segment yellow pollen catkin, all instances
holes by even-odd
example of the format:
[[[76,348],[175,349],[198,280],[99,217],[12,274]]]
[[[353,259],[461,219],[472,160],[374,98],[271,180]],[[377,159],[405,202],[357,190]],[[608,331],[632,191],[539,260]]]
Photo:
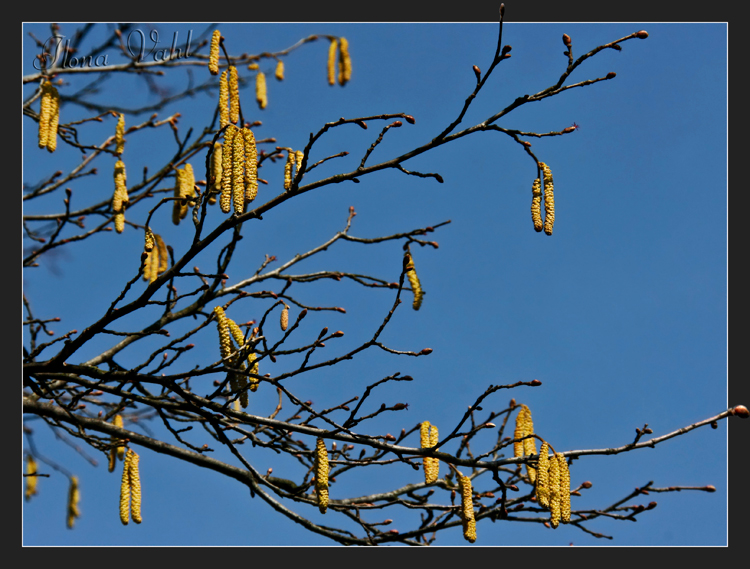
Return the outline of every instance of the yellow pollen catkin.
[[[420,440],[421,448],[427,448],[431,446],[431,439],[430,434],[431,424],[427,421],[423,421],[420,426]],[[425,478],[425,483],[429,484],[434,482],[431,475],[433,470],[432,463],[432,457],[423,457],[423,467]]]
[[[439,458],[431,457],[430,468],[430,479],[432,483],[438,480],[439,474],[439,467],[440,463]],[[431,425],[430,432],[430,438],[429,443],[430,447],[436,447],[439,440],[438,429],[435,425]],[[436,451],[440,449],[435,448]]]
[[[76,476],[72,476],[68,495],[67,516],[67,528],[72,529],[74,525],[75,518],[80,517],[80,512],[78,505],[80,498],[80,494],[78,484],[78,479]]]
[[[465,539],[471,543],[475,542],[477,537],[476,532],[476,524],[474,516],[473,501],[473,493],[472,484],[470,478],[459,474],[459,481],[462,499],[462,517],[463,532]]]
[[[286,305],[284,305],[284,308],[281,313],[280,320],[281,331],[286,331],[288,327],[289,315],[289,307]]]
[[[124,213],[126,206],[129,201],[126,184],[126,175],[124,163],[120,160],[115,163],[114,173],[115,189],[112,204],[112,208],[115,215],[114,218],[115,229],[117,233],[122,233],[124,229],[125,219]]]
[[[524,457],[524,444],[522,439],[525,435],[524,428],[525,430],[525,416],[528,411],[528,407],[525,405],[521,405],[520,409],[516,417],[514,435],[514,457]]]
[[[266,78],[264,72],[259,72],[256,76],[256,99],[259,105],[260,109],[265,109],[267,105],[267,93]]]
[[[27,476],[25,478],[26,485],[25,492],[25,497],[26,501],[30,500],[32,496],[37,494],[37,485],[38,475],[37,477],[38,467],[32,455],[28,454],[26,462],[26,472]]]
[[[231,341],[231,332],[229,326],[228,319],[226,316],[222,307],[218,306],[214,308],[214,313],[216,317],[218,333],[219,334],[221,358],[224,359],[228,357],[232,352]]]
[[[275,76],[277,80],[282,81],[284,78],[284,65],[283,61],[279,60],[276,67],[275,72]]]
[[[155,239],[154,235],[152,231],[149,227],[146,227],[145,232],[145,239],[144,250],[147,252],[151,252],[155,244]]]
[[[351,79],[351,61],[348,46],[348,41],[343,36],[339,40],[340,47],[339,52],[339,68],[338,81],[341,86],[345,85]]]
[[[130,486],[129,463],[132,458],[129,451],[126,455],[124,463],[121,483],[119,509],[120,519],[123,525],[128,525],[130,518]]]
[[[229,96],[228,71],[226,70],[221,73],[220,79],[219,98],[219,106],[220,128],[223,128],[229,124]]]
[[[49,140],[49,126],[52,108],[52,86],[50,82],[45,80],[41,86],[41,95],[39,119],[38,142],[39,148],[46,148]]]
[[[543,170],[544,188],[544,203],[545,211],[544,232],[548,235],[552,235],[555,218],[554,197],[553,179],[550,168],[544,163],[540,163]]]
[[[300,150],[299,150],[295,152],[295,165],[297,174],[299,174],[302,164],[304,156],[304,152]]]
[[[213,146],[213,150],[211,156],[211,172],[212,178],[210,186],[213,192],[221,192],[222,168],[222,147],[221,143],[217,141]]]
[[[139,461],[139,456],[133,451],[129,449],[127,454],[132,454],[129,465],[129,476],[131,503],[131,515],[134,522],[139,524],[142,522],[141,511],[141,484],[138,465]]]
[[[329,50],[327,64],[327,74],[328,82],[331,86],[335,85],[336,79],[336,55],[338,47],[338,40],[335,38],[333,38],[329,46]]]
[[[233,125],[228,125],[224,133],[224,141],[222,149],[222,190],[220,198],[220,205],[222,212],[229,213],[231,209],[232,199],[232,183],[233,161],[233,141],[237,128]]]
[[[244,177],[245,151],[244,138],[239,131],[233,139],[232,158],[232,190],[233,196],[234,212],[239,215],[244,212],[245,188]]]
[[[228,80],[229,86],[229,107],[230,117],[229,119],[231,123],[236,124],[239,120],[239,113],[240,107],[239,98],[238,75],[237,70],[235,66],[229,66],[229,76]]]
[[[50,87],[51,93],[51,105],[49,123],[49,132],[47,142],[47,150],[50,152],[54,152],[56,148],[59,119],[59,94],[56,88],[53,86]]]
[[[116,127],[115,141],[116,145],[116,149],[115,151],[118,156],[122,154],[124,150],[124,139],[125,119],[124,114],[120,114],[118,120]]]
[[[219,75],[219,59],[220,41],[221,35],[218,29],[213,32],[210,48],[208,68],[210,73],[213,75]]]
[[[540,448],[537,468],[536,485],[536,495],[538,504],[545,508],[549,508],[550,501],[549,472],[549,446],[547,442],[543,442]]]
[[[523,440],[524,450],[524,456],[530,456],[536,454],[536,442],[534,437],[529,437]],[[531,412],[527,407],[525,416],[524,433],[526,435],[534,435],[534,429]],[[527,463],[526,468],[530,481],[533,483],[536,475],[535,469]]]
[[[250,203],[256,198],[258,189],[257,162],[257,148],[254,133],[248,128],[243,128],[245,157],[245,203]]]
[[[292,172],[296,161],[294,151],[288,148],[287,151],[287,158],[285,166],[284,175],[284,189],[287,190],[291,187],[292,177]]]
[[[316,442],[315,473],[315,486],[319,509],[322,514],[326,513],[329,501],[328,484],[329,467],[327,450],[323,439],[318,438]]]
[[[406,268],[407,270],[406,275],[410,283],[414,295],[413,304],[413,309],[418,311],[421,305],[424,293],[417,275],[414,264],[413,259],[407,251],[404,256],[408,259]]]
[[[535,231],[541,232],[543,228],[543,222],[541,216],[541,201],[542,199],[541,182],[540,178],[536,178],[532,186],[532,196],[531,215]]]
[[[165,243],[159,234],[155,234],[156,247],[158,251],[158,263],[156,266],[156,274],[152,275],[152,280],[155,280],[159,275],[167,270],[169,266],[169,253]]]
[[[556,458],[558,462],[559,470],[559,485],[560,511],[561,521],[566,524],[570,522],[571,509],[570,498],[570,474],[567,460],[561,453],[557,453]]]
[[[555,454],[549,462],[549,498],[550,524],[553,529],[558,527],[561,519],[561,507],[560,484],[560,475],[559,460]]]
[[[250,373],[258,375],[259,371],[259,365],[257,361],[257,355],[253,352],[248,353],[248,364]],[[257,391],[260,382],[257,378],[249,377],[250,390],[254,392]]]

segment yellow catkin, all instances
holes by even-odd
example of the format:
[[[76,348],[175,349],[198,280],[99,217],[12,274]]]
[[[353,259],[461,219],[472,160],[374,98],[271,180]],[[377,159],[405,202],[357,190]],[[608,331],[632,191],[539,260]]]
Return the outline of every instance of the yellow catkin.
[[[228,81],[229,87],[229,119],[231,123],[236,124],[239,120],[240,108],[239,97],[238,74],[235,66],[229,66],[229,73]]]
[[[555,454],[549,462],[549,498],[550,524],[552,528],[557,528],[561,519],[561,507],[560,484],[560,473],[559,462]]]
[[[531,215],[535,231],[541,232],[543,228],[543,222],[541,216],[541,203],[542,197],[541,182],[540,178],[536,178],[532,186],[532,196]]]
[[[335,38],[333,38],[329,46],[329,50],[327,64],[327,76],[329,85],[335,85],[336,81],[336,55],[338,47],[338,40]]]
[[[219,59],[220,41],[221,35],[218,29],[213,32],[210,48],[208,68],[210,73],[213,75],[219,75]]]
[[[41,95],[39,119],[38,140],[39,148],[46,148],[49,138],[49,125],[52,108],[52,100],[51,83],[45,80],[41,86]]]
[[[459,474],[459,481],[462,499],[462,518],[463,532],[465,539],[471,543],[475,542],[477,537],[476,530],[476,524],[474,516],[473,501],[473,493],[472,484],[470,478]]]
[[[288,327],[289,319],[289,307],[285,304],[281,313],[280,320],[281,331],[286,331]]]
[[[78,506],[80,498],[80,493],[78,485],[78,479],[76,476],[72,476],[71,478],[68,496],[67,513],[67,526],[69,529],[73,528],[75,519],[81,516]]]
[[[123,525],[128,525],[130,518],[130,477],[129,464],[132,457],[129,451],[126,455],[123,465],[123,470],[121,483],[119,509],[120,519]]]
[[[124,114],[120,114],[118,120],[116,127],[115,139],[116,147],[115,151],[118,156],[122,154],[124,150],[124,141],[125,119]]]
[[[514,457],[524,457],[524,444],[522,439],[525,435],[524,429],[526,422],[525,415],[529,410],[526,405],[522,404],[516,417],[514,435]]]
[[[219,98],[219,106],[220,128],[223,128],[229,124],[229,96],[228,71],[226,70],[221,73],[220,79]]]
[[[420,426],[420,440],[421,448],[426,448],[430,447],[430,430],[431,424],[427,421],[423,421]],[[425,483],[428,484],[435,482],[431,478],[431,457],[423,457],[423,467],[425,478]]]
[[[33,495],[37,495],[37,487],[38,475],[37,477],[38,468],[37,464],[33,457],[28,453],[26,461],[26,474],[25,481],[26,485],[25,490],[25,498],[28,502]]]
[[[536,483],[536,495],[538,504],[545,508],[549,508],[550,500],[549,475],[549,443],[543,442],[540,448],[537,470]]]
[[[413,259],[407,251],[404,256],[407,258],[407,263],[406,267],[407,271],[406,275],[410,283],[414,295],[413,304],[413,310],[419,310],[424,294],[416,272]]]
[[[295,165],[297,174],[299,174],[303,160],[304,156],[304,152],[298,149],[295,153]]]
[[[248,128],[243,128],[244,143],[245,151],[245,202],[250,203],[256,198],[258,189],[257,162],[257,148],[254,133]]]
[[[222,192],[220,198],[220,206],[223,213],[230,213],[232,202],[232,173],[233,141],[237,128],[233,125],[228,125],[224,133],[224,141],[222,151]]]
[[[284,65],[283,61],[279,60],[277,63],[275,71],[275,76],[277,80],[282,81],[284,78]]]
[[[156,274],[151,276],[154,281],[159,275],[167,270],[169,266],[169,253],[167,249],[166,245],[162,238],[157,234],[155,234],[156,247],[158,251],[158,265],[156,265]]]
[[[161,250],[163,246],[165,257],[168,253],[160,236],[153,234],[154,244],[150,252],[147,253],[147,257],[144,263],[143,272],[143,279],[152,283],[158,277],[161,264],[160,259]]]
[[[294,167],[296,161],[294,151],[288,148],[287,151],[287,158],[285,166],[284,175],[284,189],[287,190],[291,187],[293,167]]]
[[[245,188],[244,176],[245,152],[244,138],[239,131],[233,139],[232,158],[232,192],[233,196],[234,212],[239,215],[244,212]]]
[[[227,357],[232,353],[231,340],[231,332],[229,326],[228,319],[226,316],[222,307],[218,306],[214,308],[214,313],[216,317],[218,333],[219,333],[220,347],[220,351],[222,359]]]
[[[114,426],[121,428],[123,428],[123,420],[121,415],[118,414],[114,416],[113,421]],[[118,446],[117,451],[116,449],[117,458],[124,461],[125,455],[125,446]]]
[[[113,213],[115,214],[114,219],[115,229],[118,234],[124,231],[125,218],[124,214],[126,206],[129,201],[126,184],[126,175],[124,163],[120,160],[115,163],[114,173],[115,189],[113,197],[112,206]]]
[[[318,502],[318,506],[321,513],[326,513],[329,501],[328,483],[329,467],[327,450],[323,439],[318,438],[316,442],[315,475],[315,485]]]
[[[544,163],[540,163],[543,170],[544,186],[544,203],[545,211],[544,232],[548,235],[552,235],[555,218],[553,180],[550,168]]]
[[[340,47],[339,54],[339,71],[338,80],[340,85],[344,85],[351,79],[351,61],[348,46],[348,41],[342,36],[339,40]]]
[[[221,189],[222,171],[222,144],[218,141],[214,143],[210,161],[211,167],[211,177],[212,175],[211,186],[212,190],[219,193]]]
[[[439,459],[434,457],[430,457],[430,481],[433,482],[437,481],[439,474],[439,467],[440,463]],[[430,433],[430,438],[429,443],[430,447],[436,447],[439,440],[438,428],[431,424]],[[435,448],[436,451],[440,449]]]
[[[151,252],[155,244],[155,238],[153,233],[150,227],[146,227],[145,232],[145,237],[144,250],[147,252]]]
[[[529,437],[523,440],[524,456],[530,456],[536,454],[536,442],[534,437]],[[532,417],[530,409],[527,406],[524,419],[525,423],[524,426],[524,435],[534,435],[534,429]],[[533,484],[536,474],[535,468],[531,466],[527,463],[526,470],[530,480]]]
[[[267,105],[267,93],[266,78],[264,72],[259,72],[256,76],[256,99],[260,108],[261,109],[265,109]]]
[[[259,371],[259,365],[257,361],[257,355],[253,352],[248,353],[248,364],[250,373],[258,375]],[[249,377],[250,390],[254,392],[257,391],[259,385],[259,381],[257,378]]]
[[[560,511],[561,521],[566,524],[570,522],[571,509],[570,498],[570,474],[567,460],[561,453],[557,453],[556,458],[558,462],[559,470],[559,485]]]
[[[49,132],[47,142],[47,150],[50,152],[54,152],[56,148],[59,119],[59,94],[57,90],[53,85],[49,88],[51,92],[49,126]]]
[[[127,454],[131,456],[129,464],[129,476],[131,503],[131,515],[134,522],[139,524],[142,522],[141,511],[141,483],[139,473],[139,455],[130,449],[129,449]]]

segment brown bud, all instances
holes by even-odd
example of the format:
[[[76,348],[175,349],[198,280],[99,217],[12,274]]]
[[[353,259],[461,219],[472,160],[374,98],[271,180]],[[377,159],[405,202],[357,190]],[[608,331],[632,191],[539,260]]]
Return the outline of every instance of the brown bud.
[[[581,484],[582,489],[583,488],[587,488],[587,489],[592,487],[592,483],[590,481],[586,481]]]
[[[340,307],[335,307],[335,310],[342,313],[346,313],[346,310],[344,308]]]
[[[640,38],[641,39],[645,39],[650,35],[644,30],[642,30],[636,33],[636,37]]]
[[[355,123],[356,124],[362,128],[365,129],[369,128],[368,127],[365,121],[361,120],[356,120]]]
[[[394,121],[390,126],[395,127],[401,127],[403,123],[401,121],[397,120],[398,121]]]
[[[501,54],[502,56],[506,56],[512,49],[512,46],[508,45],[505,45],[502,49]]]
[[[409,115],[405,115],[404,118],[407,122],[411,124],[415,124],[415,120],[413,116]]]
[[[420,355],[427,355],[431,353],[432,353],[433,350],[430,348],[425,348],[420,351]]]
[[[711,492],[715,492],[716,490],[715,486],[711,485],[707,485],[705,488],[706,491]]]
[[[391,441],[395,441],[396,439],[394,436],[389,433],[387,434],[386,434],[384,438],[387,440]]]
[[[570,47],[571,45],[571,39],[569,35],[567,34],[563,34],[562,39],[565,46]]]
[[[338,332],[334,332],[331,337],[341,337],[344,335],[343,331],[336,331]]]
[[[654,508],[657,506],[657,502],[653,501],[649,503],[646,509],[650,509],[649,510]]]
[[[481,77],[481,72],[478,66],[474,65],[473,68],[473,70],[477,78],[477,81],[479,81]]]
[[[732,414],[738,416],[742,418],[746,418],[750,417],[750,413],[747,408],[743,405],[737,405],[739,406],[735,406],[732,410]]]
[[[530,382],[530,385],[534,386],[538,386],[542,385],[542,382],[540,380],[536,379],[535,379]]]
[[[617,76],[615,72],[610,72],[606,75],[606,79],[611,79]]]

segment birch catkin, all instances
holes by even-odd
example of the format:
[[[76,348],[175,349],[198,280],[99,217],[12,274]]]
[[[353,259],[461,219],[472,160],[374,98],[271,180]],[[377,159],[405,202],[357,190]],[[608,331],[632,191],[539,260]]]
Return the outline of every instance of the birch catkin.
[[[561,453],[557,453],[556,457],[559,467],[559,481],[560,509],[561,521],[566,524],[570,522],[571,509],[570,498],[570,474],[567,460]]]
[[[405,256],[407,260],[406,268],[407,270],[406,275],[410,283],[414,295],[413,306],[413,310],[419,310],[424,294],[416,272],[413,260],[409,252],[405,252]]]
[[[536,178],[532,186],[532,196],[531,215],[535,231],[541,232],[543,228],[543,222],[541,216],[541,203],[542,197],[541,182],[540,178]]]
[[[129,449],[127,454],[132,454],[129,466],[129,477],[131,501],[131,515],[134,522],[139,524],[142,522],[141,511],[141,483],[139,473],[139,455],[130,449]]]
[[[125,164],[120,160],[115,163],[114,173],[115,189],[112,204],[112,209],[115,215],[114,218],[115,229],[117,233],[122,233],[124,229],[125,219],[124,212],[129,199],[127,194]]]
[[[213,32],[210,48],[208,68],[210,73],[213,75],[219,75],[219,54],[221,34],[218,29]]]
[[[296,161],[294,152],[291,148],[287,148],[287,158],[285,166],[284,175],[284,189],[287,190],[291,187],[292,175],[293,168]]]
[[[348,41],[342,36],[339,40],[339,70],[338,81],[341,86],[345,85],[351,78],[351,61],[348,46]]]
[[[284,78],[284,64],[282,60],[278,60],[275,71],[275,76],[277,80],[282,81]]]
[[[282,331],[286,331],[288,327],[289,313],[289,308],[290,307],[285,304],[280,317],[280,323],[281,329]]]
[[[218,306],[214,308],[214,313],[216,317],[218,334],[219,334],[221,359],[225,359],[230,355],[232,350],[231,345],[231,332],[229,326],[228,320],[222,307]]]
[[[156,273],[152,276],[152,280],[155,280],[159,275],[167,270],[169,265],[169,253],[165,243],[159,234],[155,234],[156,247],[158,251],[158,264],[156,264]]]
[[[238,74],[235,66],[229,66],[229,76],[228,80],[229,86],[229,119],[231,123],[236,124],[239,120],[239,112],[240,108],[239,99]]]
[[[558,527],[561,517],[560,477],[560,470],[557,455],[554,455],[549,462],[549,498],[550,524],[553,529]]]
[[[212,192],[221,192],[222,168],[222,144],[218,141],[213,144],[213,150],[211,156],[211,174],[212,178],[211,183],[211,188]],[[211,196],[214,200],[215,204],[215,196]]]
[[[267,105],[267,93],[266,78],[264,72],[259,72],[256,76],[256,99],[259,105],[260,109],[265,109]]]
[[[539,455],[536,480],[536,495],[539,505],[549,509],[550,499],[549,476],[549,446],[547,442],[543,442],[540,448]]]
[[[544,232],[548,235],[552,235],[555,218],[554,195],[553,180],[550,168],[544,163],[540,163],[543,170],[544,188],[544,203],[545,211]]]
[[[129,462],[131,458],[129,451],[126,455],[123,465],[123,470],[121,483],[119,509],[120,520],[123,525],[128,525],[130,518],[130,489],[129,466]]]
[[[53,153],[56,149],[58,125],[59,123],[59,94],[56,88],[52,85],[51,90],[52,95],[51,100],[51,106],[49,124],[49,131],[47,143],[47,150]]]
[[[52,94],[51,90],[52,86],[50,82],[45,80],[41,86],[41,95],[39,121],[38,138],[38,144],[39,148],[46,148],[49,138],[49,126],[52,108]]]
[[[327,64],[327,76],[329,85],[333,86],[336,82],[336,56],[338,48],[338,41],[336,38],[332,38],[329,46],[329,50]]]
[[[220,79],[219,100],[220,129],[229,124],[229,88],[227,74],[228,76],[228,71],[226,70],[221,73]]]
[[[115,151],[118,156],[122,154],[124,150],[124,139],[125,119],[124,114],[120,114],[118,120],[116,127],[115,141],[116,143],[116,149]]]
[[[25,496],[26,502],[30,500],[32,496],[37,494],[37,485],[38,475],[37,477],[38,467],[32,455],[28,454],[26,462],[26,472],[27,476],[25,478],[26,485],[25,492]]]
[[[242,128],[244,139],[245,161],[245,203],[251,202],[256,198],[258,189],[257,162],[257,148],[254,133],[248,128]]]
[[[316,442],[315,475],[315,486],[319,509],[322,514],[326,513],[329,501],[328,482],[329,467],[328,456],[323,438],[318,438]]]
[[[224,133],[224,141],[222,149],[222,176],[221,180],[222,188],[222,192],[220,198],[220,206],[223,213],[230,213],[232,202],[232,183],[233,161],[233,141],[237,128],[233,125],[228,125]]]
[[[80,493],[78,485],[78,479],[76,476],[72,476],[71,478],[68,496],[67,513],[67,528],[73,529],[75,518],[80,517],[80,512],[78,505],[80,498]]]
[[[465,539],[471,543],[475,542],[477,537],[476,530],[476,525],[473,507],[473,493],[472,484],[470,478],[459,473],[459,481],[462,499],[462,518],[463,532]]]
[[[232,192],[233,196],[234,212],[238,215],[244,212],[245,188],[244,178],[245,150],[244,137],[240,130],[234,135],[232,150]]]
[[[428,420],[420,424],[420,438],[421,448],[429,448],[435,446],[438,441],[438,433],[437,428],[431,425]],[[433,483],[437,480],[439,472],[439,460],[433,457],[423,457],[423,468],[425,476],[425,483],[429,484]]]

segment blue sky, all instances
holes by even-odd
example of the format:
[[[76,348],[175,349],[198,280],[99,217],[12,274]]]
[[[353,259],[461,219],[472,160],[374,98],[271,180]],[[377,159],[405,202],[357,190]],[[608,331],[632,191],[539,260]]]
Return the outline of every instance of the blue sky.
[[[255,273],[267,253],[284,260],[315,247],[343,228],[350,205],[357,211],[350,234],[372,238],[452,220],[431,234],[440,248],[411,248],[426,296],[418,313],[403,303],[381,339],[397,350],[434,349],[428,357],[408,358],[370,350],[354,361],[294,380],[294,392],[323,408],[360,394],[365,386],[397,371],[415,380],[385,385],[376,402],[409,402],[409,409],[373,422],[368,432],[395,433],[426,419],[447,432],[488,385],[541,379],[543,386],[495,393],[482,407],[503,410],[511,397],[531,407],[536,431],[560,451],[625,445],[646,422],[660,436],[746,401],[727,401],[727,28],[725,24],[533,24],[507,22],[502,43],[513,45],[512,56],[497,67],[458,128],[480,123],[519,97],[553,85],[565,67],[561,34],[571,36],[575,56],[644,28],[650,38],[625,42],[622,51],[605,50],[575,70],[568,84],[616,72],[618,77],[524,106],[500,120],[499,126],[533,132],[559,131],[575,122],[581,129],[562,137],[528,138],[536,155],[550,166],[555,179],[556,219],[552,237],[534,232],[529,213],[534,163],[518,144],[499,132],[477,133],[406,162],[406,169],[440,173],[445,183],[388,170],[364,177],[360,182],[327,186],[287,201],[259,222],[245,224],[242,248],[229,272],[230,284]],[[269,105],[260,112],[251,85],[240,93],[246,120],[262,120],[255,137],[276,137],[278,146],[303,147],[310,133],[336,118],[404,112],[415,116],[416,124],[390,130],[367,163],[390,159],[433,138],[456,117],[475,82],[473,64],[486,71],[495,51],[498,24],[310,24],[218,24],[231,54],[278,51],[313,33],[347,37],[354,71],[346,87],[329,87],[324,76],[328,41],[306,44],[285,59],[286,80],[277,83],[268,60],[260,65],[269,76]],[[95,469],[38,422],[31,422],[39,449],[80,477],[82,515],[72,532],[65,527],[66,478],[53,471],[24,509],[24,545],[333,545],[282,517],[234,481],[140,447],[144,524],[122,527],[117,516],[119,475],[107,473],[101,456]],[[536,524],[479,522],[477,545],[719,545],[727,541],[727,426],[722,422],[649,449],[613,456],[582,457],[570,466],[573,485],[589,480],[594,486],[573,502],[574,510],[606,507],[651,480],[656,486],[713,484],[718,491],[657,494],[633,503],[659,502],[634,523],[599,518],[588,527],[615,537],[599,541],[571,526],[551,530]],[[122,235],[106,234],[41,258],[39,268],[24,271],[24,290],[38,318],[61,317],[55,333],[84,328],[100,316],[137,268],[143,234],[130,227]],[[314,337],[323,325],[346,335],[326,348],[328,358],[369,339],[393,302],[393,293],[344,282],[291,287],[302,303],[345,306],[347,313],[311,313],[299,338]],[[341,243],[293,271],[339,270],[397,280],[402,254],[399,243],[371,246]],[[309,181],[353,170],[386,121],[370,121],[368,131],[349,124],[328,132],[314,149],[315,160],[345,150],[351,153],[311,172]],[[171,130],[143,130],[128,139],[124,159],[131,180],[164,164],[175,150]],[[24,118],[23,181],[33,185],[58,169],[67,172],[79,157],[62,143],[52,156],[37,147],[35,121]],[[354,472],[331,487],[332,499],[381,491],[419,480],[420,474],[395,466],[390,471]],[[116,76],[90,99],[130,109],[155,102],[139,76]],[[179,132],[202,129],[213,116],[217,97],[204,92],[159,111],[160,119],[180,111]],[[74,208],[107,198],[112,189],[110,156],[95,164],[101,174],[72,182]],[[304,474],[293,464],[255,449],[245,449],[260,471],[295,480]],[[173,226],[167,212],[152,225],[178,253],[187,246],[191,223]],[[162,42],[205,34],[210,24],[155,24]],[[284,163],[262,167],[259,199],[268,200],[280,192]],[[209,326],[184,365],[217,360],[215,330]],[[27,32],[47,38],[49,26],[25,24],[23,74],[31,73],[35,48]],[[94,144],[114,132],[114,119],[78,127],[84,140]],[[276,392],[262,389],[252,396],[251,412],[268,415],[276,405]],[[62,196],[26,202],[24,213],[57,212]],[[268,304],[234,304],[236,321],[256,320]],[[112,344],[106,337],[77,352],[72,360],[84,362]],[[181,69],[155,80],[176,89],[192,79]],[[466,545],[458,528],[439,535],[437,545]],[[61,122],[92,116],[81,107],[62,106]],[[306,507],[302,512],[324,524],[345,523]],[[91,80],[67,76],[62,94]],[[147,209],[140,207],[126,213],[142,224]],[[190,68],[197,83],[209,76],[204,68]],[[210,254],[196,261],[201,268],[211,267]],[[147,114],[125,118],[132,125],[147,119]],[[61,33],[72,36],[75,26],[63,23]],[[129,318],[125,330],[147,321]],[[133,362],[149,347],[132,351]]]

